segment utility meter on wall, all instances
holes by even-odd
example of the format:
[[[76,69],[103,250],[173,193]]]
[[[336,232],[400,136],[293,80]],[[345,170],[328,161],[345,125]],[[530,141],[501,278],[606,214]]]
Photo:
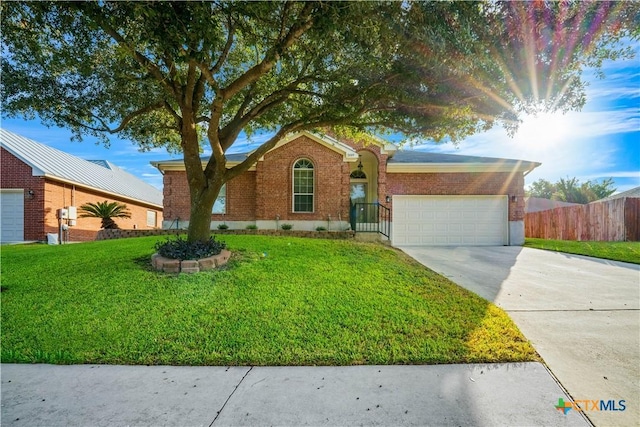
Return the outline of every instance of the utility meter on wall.
[[[67,219],[72,220],[76,220],[77,218],[77,208],[74,206],[68,206],[64,208],[68,211],[68,215]]]

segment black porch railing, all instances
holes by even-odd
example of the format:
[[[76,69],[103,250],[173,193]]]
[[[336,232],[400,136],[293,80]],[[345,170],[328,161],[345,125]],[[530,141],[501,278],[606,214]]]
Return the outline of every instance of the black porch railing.
[[[353,203],[351,207],[350,217],[351,229],[357,232],[366,232],[379,233],[389,238],[390,234],[390,209],[387,207],[378,203]]]

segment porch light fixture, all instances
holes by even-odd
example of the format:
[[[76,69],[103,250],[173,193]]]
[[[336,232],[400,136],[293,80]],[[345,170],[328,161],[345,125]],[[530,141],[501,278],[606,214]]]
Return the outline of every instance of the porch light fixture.
[[[386,195],[385,199],[386,203],[390,203],[391,201],[391,197],[390,195]]]
[[[366,180],[367,176],[366,175],[363,171],[363,165],[361,161],[361,156],[359,156],[359,162],[357,166],[357,169],[352,172],[351,171],[350,178],[353,179],[357,179]]]
[[[511,198],[511,202],[515,202],[513,203],[517,202],[518,198],[517,195],[511,195],[510,200]]]

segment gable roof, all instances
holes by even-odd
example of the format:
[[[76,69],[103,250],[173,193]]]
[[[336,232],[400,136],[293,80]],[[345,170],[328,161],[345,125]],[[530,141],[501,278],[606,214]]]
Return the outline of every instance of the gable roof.
[[[270,151],[270,152],[302,136],[305,136],[323,146],[342,155],[344,161],[353,162],[358,161],[358,153],[351,147],[328,135],[320,134],[315,132],[305,131],[290,134],[281,139]],[[259,159],[263,161],[263,158]]]
[[[627,190],[610,196],[602,199],[591,202],[592,203],[593,203],[612,200],[620,198],[640,198],[640,186]]]
[[[161,208],[163,196],[160,190],[132,175],[106,160],[85,160],[6,130],[0,128],[0,145],[10,153],[32,168],[32,175],[41,176],[54,180],[95,190],[134,201],[138,201]]]
[[[387,163],[387,172],[405,173],[448,172],[510,172],[515,170],[521,172],[528,172],[541,165],[541,163],[515,159],[484,157],[427,152],[408,150],[397,150]]]

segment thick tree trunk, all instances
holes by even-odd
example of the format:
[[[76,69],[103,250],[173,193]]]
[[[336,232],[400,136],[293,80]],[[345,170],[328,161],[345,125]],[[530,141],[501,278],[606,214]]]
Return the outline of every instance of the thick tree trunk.
[[[199,154],[199,147],[197,135],[192,131],[184,131],[182,145],[184,152],[184,159],[190,196],[190,215],[187,240],[191,242],[208,240],[211,232],[210,225],[213,205],[224,183],[226,167],[221,161],[215,168],[204,169]]]
[[[191,196],[191,208],[187,239],[191,242],[208,240],[211,232],[210,226],[212,210],[213,205],[222,185],[221,183],[219,186],[214,186],[203,188],[190,188]]]

